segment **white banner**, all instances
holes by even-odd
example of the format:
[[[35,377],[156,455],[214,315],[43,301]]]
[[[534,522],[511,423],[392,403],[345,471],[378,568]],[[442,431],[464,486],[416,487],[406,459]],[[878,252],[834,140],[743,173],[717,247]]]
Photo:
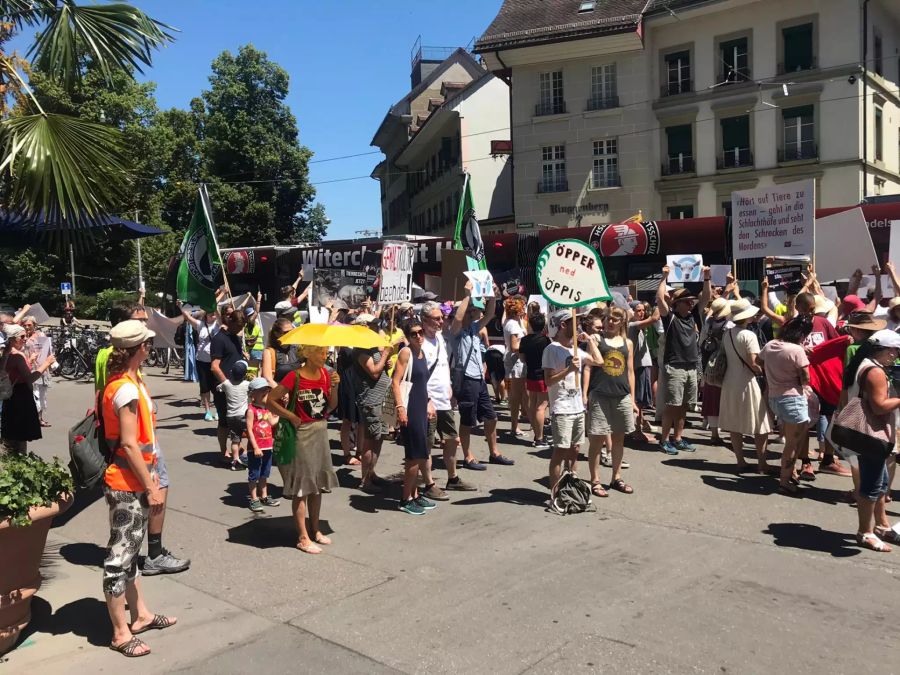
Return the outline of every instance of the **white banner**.
[[[381,272],[378,301],[379,305],[392,305],[411,301],[411,287],[414,253],[413,248],[404,243],[396,242],[385,242],[382,249]]]
[[[857,268],[866,271],[878,262],[867,223],[861,208],[858,207],[816,220],[815,274],[820,283],[849,278]]]
[[[579,240],[564,239],[552,243],[545,248],[538,257],[536,268],[537,283],[541,292],[549,302],[561,307],[579,307],[601,300],[612,300],[607,284],[601,261],[597,252],[593,247]]]
[[[900,267],[900,220],[892,220],[889,243],[889,253],[888,260],[894,263],[896,267]]]
[[[175,348],[180,346],[175,343],[175,334],[180,324],[185,320],[182,314],[175,318],[169,318],[156,309],[150,309],[147,313],[148,316],[147,327],[156,333],[154,340],[154,347],[159,348]]]
[[[475,270],[464,272],[465,276],[472,282],[471,298],[486,298],[494,296],[493,286],[494,284],[492,274],[487,270]]]
[[[749,190],[732,192],[732,240],[733,256],[735,260],[784,255],[811,254],[815,249],[815,181],[811,179]]]

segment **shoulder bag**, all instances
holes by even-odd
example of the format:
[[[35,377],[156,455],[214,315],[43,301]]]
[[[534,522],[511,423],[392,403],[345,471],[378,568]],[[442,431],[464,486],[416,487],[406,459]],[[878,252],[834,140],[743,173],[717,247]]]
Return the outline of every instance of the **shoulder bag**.
[[[874,366],[871,366],[858,375],[858,395],[852,399],[838,412],[834,415],[828,434],[833,444],[854,452],[861,456],[871,459],[885,461],[893,450],[894,444],[891,427],[892,415],[881,415],[874,413],[869,402],[863,398],[863,380]]]
[[[276,428],[273,440],[273,459],[277,465],[284,465],[289,464],[293,461],[296,451],[296,429],[292,423],[285,420],[279,422]],[[298,392],[300,375],[299,370],[295,370],[295,381],[288,403],[287,409],[295,414],[296,403]]]
[[[451,369],[451,386],[453,395],[458,397],[458,393],[461,391],[465,376],[466,369],[476,350],[476,343],[473,342],[472,348],[461,367],[458,363],[458,359],[454,359],[454,363]],[[457,349],[454,349],[454,357],[456,354]],[[461,343],[462,336],[459,337]]]
[[[399,402],[395,400],[393,385],[390,385],[386,394],[382,409],[382,418],[384,423],[388,429],[396,428],[398,425],[397,405],[402,406],[408,410],[409,397],[412,386],[413,354],[410,351],[410,359],[407,364],[403,377],[399,383],[401,398]]]

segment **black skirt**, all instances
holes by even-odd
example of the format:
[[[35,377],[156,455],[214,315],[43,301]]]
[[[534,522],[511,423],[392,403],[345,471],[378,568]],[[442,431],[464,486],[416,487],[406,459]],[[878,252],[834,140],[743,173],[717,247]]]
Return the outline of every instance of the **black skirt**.
[[[41,439],[42,437],[39,415],[33,395],[33,388],[31,384],[23,383],[18,383],[13,386],[13,391],[11,397],[3,402],[2,413],[0,420],[0,437],[13,441],[32,441]]]

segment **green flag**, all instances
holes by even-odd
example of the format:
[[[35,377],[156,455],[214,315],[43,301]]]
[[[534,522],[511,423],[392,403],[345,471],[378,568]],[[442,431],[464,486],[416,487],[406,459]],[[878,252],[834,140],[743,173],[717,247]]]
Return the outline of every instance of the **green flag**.
[[[187,303],[200,306],[207,311],[215,311],[216,307],[215,295],[222,278],[222,264],[212,219],[208,194],[204,184],[198,191],[194,214],[184,237],[180,250],[181,259],[177,276],[177,297]]]
[[[481,236],[480,227],[475,215],[475,210],[471,194],[470,177],[466,174],[462,198],[458,210],[454,241],[454,247],[458,249],[464,249],[470,259],[469,268],[486,270],[487,266],[484,246]]]

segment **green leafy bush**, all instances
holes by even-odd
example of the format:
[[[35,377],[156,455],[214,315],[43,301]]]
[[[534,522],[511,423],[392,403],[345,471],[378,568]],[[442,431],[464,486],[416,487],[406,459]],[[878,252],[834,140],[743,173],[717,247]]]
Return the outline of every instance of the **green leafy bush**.
[[[55,457],[52,463],[48,463],[32,452],[24,453],[9,452],[0,455],[0,522],[8,520],[15,526],[30,526],[29,509],[38,506],[50,506],[65,494],[72,494],[74,489],[73,480],[68,470]]]

